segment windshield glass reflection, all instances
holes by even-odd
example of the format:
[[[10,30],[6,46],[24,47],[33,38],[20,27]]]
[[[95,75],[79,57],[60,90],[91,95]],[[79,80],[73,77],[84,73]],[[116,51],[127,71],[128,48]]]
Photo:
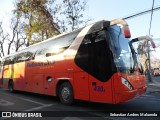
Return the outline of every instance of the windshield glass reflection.
[[[129,73],[131,68],[133,67],[133,60],[132,53],[131,55],[129,44],[128,46],[129,39],[125,38],[124,37],[124,36],[120,28],[121,27],[115,26],[113,26],[108,29],[110,35],[111,43],[111,48],[113,52],[114,57],[114,61],[118,69],[122,72]]]

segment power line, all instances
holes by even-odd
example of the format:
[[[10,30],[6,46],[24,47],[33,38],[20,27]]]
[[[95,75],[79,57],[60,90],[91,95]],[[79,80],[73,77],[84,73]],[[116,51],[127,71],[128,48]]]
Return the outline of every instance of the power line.
[[[160,6],[157,7],[152,9],[149,9],[135,14],[133,14],[129,16],[123,18],[121,19],[127,20],[125,19],[130,19],[134,17],[140,16],[141,15],[146,14],[150,12],[160,10]]]
[[[149,36],[150,34],[152,22],[152,19],[154,6],[154,0],[153,0],[152,7],[151,16],[150,23],[149,32]]]

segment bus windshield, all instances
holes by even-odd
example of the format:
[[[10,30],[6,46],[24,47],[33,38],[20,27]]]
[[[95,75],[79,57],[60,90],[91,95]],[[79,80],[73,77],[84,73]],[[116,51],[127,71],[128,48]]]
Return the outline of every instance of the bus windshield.
[[[109,27],[108,30],[110,36],[111,42],[110,40],[111,44],[111,48],[113,53],[114,59],[114,61],[118,70],[127,74],[128,73],[130,73],[130,71],[133,66],[134,62],[131,52],[128,42],[129,42],[129,39],[124,37],[123,32],[120,27],[116,26],[111,26],[113,27]]]

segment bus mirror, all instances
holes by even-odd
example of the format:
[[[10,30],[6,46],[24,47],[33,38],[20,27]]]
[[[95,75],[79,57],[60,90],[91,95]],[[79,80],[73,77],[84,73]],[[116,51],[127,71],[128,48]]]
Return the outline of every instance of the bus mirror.
[[[123,30],[125,38],[130,38],[131,36],[130,31],[128,26],[123,26]]]

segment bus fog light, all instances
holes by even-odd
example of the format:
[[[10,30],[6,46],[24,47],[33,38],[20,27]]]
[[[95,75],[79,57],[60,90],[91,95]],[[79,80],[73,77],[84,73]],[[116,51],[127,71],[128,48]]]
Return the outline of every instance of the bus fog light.
[[[133,90],[133,87],[131,85],[126,79],[122,78],[121,79],[122,84],[126,86],[128,89]]]

